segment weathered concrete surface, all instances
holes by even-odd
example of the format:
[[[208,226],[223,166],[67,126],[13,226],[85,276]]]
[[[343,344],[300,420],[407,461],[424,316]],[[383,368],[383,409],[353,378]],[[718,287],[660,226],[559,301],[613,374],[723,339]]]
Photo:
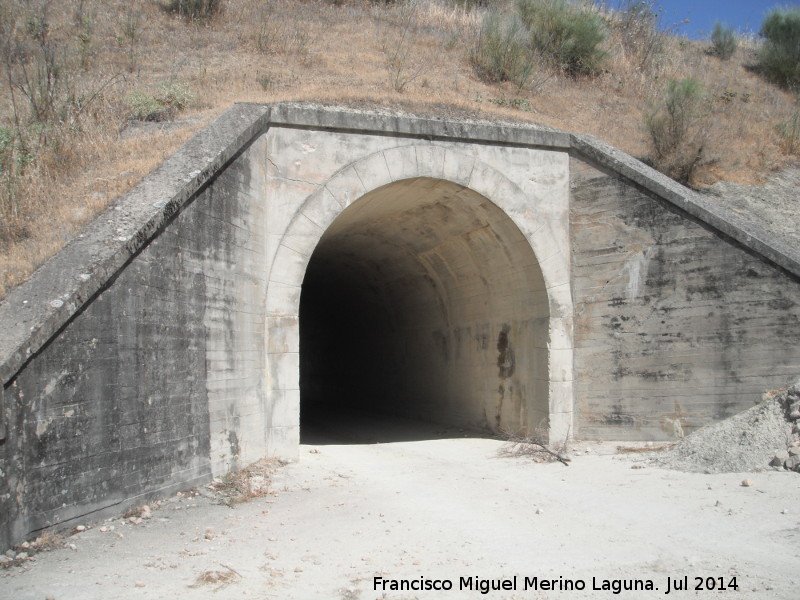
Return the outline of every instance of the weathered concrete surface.
[[[796,341],[800,335],[800,286],[796,277],[778,268],[652,194],[621,182],[616,174],[593,167],[575,157],[571,166],[572,187],[573,289],[576,300],[575,313],[576,427],[582,437],[611,439],[674,439],[679,431],[687,433],[700,426],[723,419],[753,405],[767,386],[778,387],[796,380],[798,372]]]
[[[349,405],[487,430],[532,430],[541,425],[550,436],[660,439],[749,407],[758,391],[789,383],[798,372],[798,250],[778,245],[729,214],[597,140],[543,128],[442,121],[296,105],[237,105],[180,151],[0,304],[0,370],[5,438],[0,447],[0,546],[51,525],[122,509],[143,496],[161,495],[266,455],[297,457],[301,407]]]

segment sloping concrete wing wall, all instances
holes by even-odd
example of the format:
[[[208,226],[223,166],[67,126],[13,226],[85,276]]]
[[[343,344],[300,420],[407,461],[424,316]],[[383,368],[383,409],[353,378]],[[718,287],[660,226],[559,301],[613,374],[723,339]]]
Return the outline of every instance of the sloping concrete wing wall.
[[[429,120],[287,104],[235,106],[124,197],[0,305],[0,433],[0,546],[50,526],[118,511],[150,497],[164,495],[266,456],[297,457],[302,412],[342,408],[379,411],[477,429],[616,439],[663,439],[724,417],[750,405],[760,391],[792,381],[800,365],[797,347],[800,263],[794,250],[780,247],[693,194],[596,140],[542,128]]]

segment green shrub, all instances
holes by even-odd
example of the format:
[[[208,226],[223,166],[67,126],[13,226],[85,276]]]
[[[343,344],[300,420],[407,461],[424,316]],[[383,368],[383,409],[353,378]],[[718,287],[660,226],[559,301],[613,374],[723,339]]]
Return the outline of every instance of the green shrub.
[[[723,60],[729,60],[733,55],[737,48],[737,40],[734,31],[729,27],[717,22],[714,27],[711,37],[711,41],[712,45],[710,51],[714,55]]]
[[[174,118],[177,112],[185,109],[193,104],[195,100],[195,96],[184,83],[177,82],[164,82],[159,88],[158,92],[152,96],[138,91],[132,92],[126,97],[126,101],[131,111],[131,117],[137,120],[148,121],[166,121]]]
[[[800,86],[800,7],[775,8],[767,16],[762,24],[760,35],[765,38],[759,54],[759,61],[762,71],[770,80],[787,87],[793,87]]]
[[[531,43],[533,47],[552,59],[559,68],[571,75],[590,74],[598,72],[607,53],[602,47],[608,36],[608,31],[602,18],[583,4],[571,3],[566,0],[517,0],[517,9],[523,22],[529,31]]]
[[[193,20],[208,20],[215,16],[221,9],[222,0],[169,0],[169,2],[163,7],[169,12],[183,16]]]
[[[653,167],[682,183],[688,183],[696,169],[702,163],[705,143],[705,132],[701,122],[704,91],[697,80],[690,78],[669,81],[660,100],[645,113],[645,125],[651,141]]]
[[[127,95],[125,100],[131,112],[131,117],[136,120],[151,121],[166,120],[166,116],[164,112],[164,108],[154,97],[138,91],[134,91]]]
[[[184,83],[175,81],[169,81],[161,84],[155,98],[162,106],[174,108],[179,111],[187,108],[195,102],[195,96],[191,91]]]
[[[522,90],[531,78],[535,60],[528,43],[528,35],[521,21],[514,15],[500,13],[492,10],[484,18],[477,42],[471,53],[471,62],[483,78],[497,82],[509,81]]]

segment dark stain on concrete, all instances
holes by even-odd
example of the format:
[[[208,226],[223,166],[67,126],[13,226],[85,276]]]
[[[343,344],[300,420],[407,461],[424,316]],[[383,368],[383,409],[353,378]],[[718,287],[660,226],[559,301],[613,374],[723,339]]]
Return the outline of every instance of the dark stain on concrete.
[[[498,354],[497,364],[499,369],[499,377],[504,379],[513,376],[515,369],[515,358],[514,351],[509,338],[510,327],[508,324],[504,324],[498,338],[497,346]]]

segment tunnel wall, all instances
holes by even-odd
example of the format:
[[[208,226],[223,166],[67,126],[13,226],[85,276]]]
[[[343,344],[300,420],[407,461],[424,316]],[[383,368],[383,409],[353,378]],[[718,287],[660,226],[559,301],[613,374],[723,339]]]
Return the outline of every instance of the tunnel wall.
[[[298,457],[300,393],[299,312],[302,284],[311,255],[334,220],[377,189],[417,180],[443,182],[488,200],[519,233],[539,271],[547,299],[547,323],[530,339],[518,331],[510,336],[515,350],[535,352],[536,414],[547,412],[550,437],[662,439],[674,434],[676,418],[684,430],[714,421],[750,404],[761,390],[786,384],[798,370],[798,254],[736,224],[735,216],[710,209],[694,194],[596,140],[543,128],[421,119],[288,104],[234,106],[120,200],[0,303],[0,546],[5,547],[50,526],[82,523],[200,482],[264,456]],[[489,324],[486,364],[499,369],[503,316]],[[430,327],[420,335],[429,346],[436,339]],[[471,327],[483,321],[464,317],[460,322]]]
[[[797,277],[664,199],[628,181],[618,173],[579,156],[571,161],[571,216],[573,291],[575,302],[575,424],[578,435],[589,439],[670,440],[754,406],[764,391],[795,383],[800,372],[800,288]]]
[[[0,540],[18,540],[53,524],[87,521],[197,484],[263,457],[267,416],[262,407],[265,267],[263,232],[249,225],[263,220],[258,170],[251,168],[251,153],[259,151],[259,143],[223,171],[213,183],[189,199],[124,266],[89,301],[6,385],[4,395],[10,427],[1,449],[3,478],[0,482]]]

